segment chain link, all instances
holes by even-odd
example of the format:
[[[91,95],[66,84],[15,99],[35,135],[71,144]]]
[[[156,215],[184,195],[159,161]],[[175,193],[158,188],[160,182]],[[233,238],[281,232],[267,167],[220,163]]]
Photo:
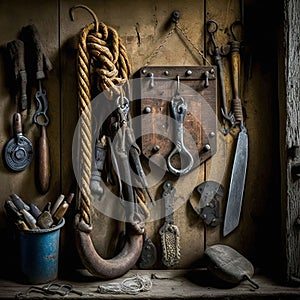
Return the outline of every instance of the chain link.
[[[211,65],[211,64],[207,59],[204,54],[203,51],[200,50],[192,41],[185,33],[182,28],[178,25],[178,22],[175,26],[177,30],[178,29],[181,32],[184,37],[192,46],[203,59],[210,67]]]
[[[172,36],[175,31],[175,26],[173,29],[169,31],[169,32],[164,39],[154,50],[150,55],[147,60],[145,66],[148,66],[152,60],[152,59],[156,57],[160,50],[166,43],[168,39]]]

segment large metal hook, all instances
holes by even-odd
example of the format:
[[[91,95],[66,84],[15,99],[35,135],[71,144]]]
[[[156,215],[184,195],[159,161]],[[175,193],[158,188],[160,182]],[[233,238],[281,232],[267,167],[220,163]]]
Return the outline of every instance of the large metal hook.
[[[81,4],[77,5],[76,5],[70,8],[69,12],[71,20],[74,21],[74,10],[77,8],[82,8],[86,10],[90,13],[94,20],[95,26],[95,30],[97,31],[99,27],[99,22],[97,17],[94,11],[85,5]]]

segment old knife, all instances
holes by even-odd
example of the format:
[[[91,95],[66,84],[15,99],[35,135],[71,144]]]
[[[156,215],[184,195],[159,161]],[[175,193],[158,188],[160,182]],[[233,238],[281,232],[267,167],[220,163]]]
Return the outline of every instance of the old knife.
[[[243,113],[242,109],[241,100],[239,96],[239,84],[240,62],[240,56],[239,52],[240,48],[240,42],[236,40],[232,42],[231,49],[232,77],[233,75],[233,92],[234,96],[233,103],[233,110],[236,121],[240,127],[234,160],[231,176],[230,184],[227,203],[223,231],[223,235],[225,236],[232,232],[239,224],[245,183],[248,158],[248,138],[247,131],[244,125]]]

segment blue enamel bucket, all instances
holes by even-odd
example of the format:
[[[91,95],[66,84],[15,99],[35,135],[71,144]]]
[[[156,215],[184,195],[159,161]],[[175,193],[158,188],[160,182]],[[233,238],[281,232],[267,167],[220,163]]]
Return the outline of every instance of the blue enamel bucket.
[[[58,274],[59,240],[60,242],[60,230],[65,223],[64,217],[57,226],[46,229],[37,229],[23,230],[19,231],[19,241],[20,263],[20,268],[25,281],[28,283],[35,284],[47,283],[56,279]]]

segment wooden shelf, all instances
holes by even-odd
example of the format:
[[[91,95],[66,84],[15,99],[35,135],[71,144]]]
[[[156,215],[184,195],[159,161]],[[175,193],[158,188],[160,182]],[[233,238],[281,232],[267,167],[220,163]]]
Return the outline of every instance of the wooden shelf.
[[[70,279],[59,279],[55,282],[71,284],[74,289],[83,292],[82,296],[73,293],[67,294],[66,299],[227,299],[256,299],[300,299],[300,287],[291,287],[278,284],[262,275],[258,275],[253,278],[255,282],[259,285],[259,289],[254,289],[252,285],[246,281],[236,286],[228,286],[222,285],[216,281],[212,281],[210,276],[205,270],[194,270],[190,271],[180,270],[132,270],[120,278],[109,281],[101,281],[91,277],[83,276],[82,272],[77,274],[73,274],[74,278]],[[104,285],[110,282],[120,282],[126,278],[133,277],[136,273],[143,275],[147,275],[151,276],[152,286],[151,290],[147,292],[142,292],[136,295],[121,295],[101,294],[97,291],[98,285]],[[0,299],[15,299],[17,293],[24,293],[32,286],[25,284],[3,279],[0,282]],[[61,299],[63,296],[54,295],[46,296],[42,294],[35,293],[31,293],[21,299]],[[42,287],[42,285],[34,285]]]

